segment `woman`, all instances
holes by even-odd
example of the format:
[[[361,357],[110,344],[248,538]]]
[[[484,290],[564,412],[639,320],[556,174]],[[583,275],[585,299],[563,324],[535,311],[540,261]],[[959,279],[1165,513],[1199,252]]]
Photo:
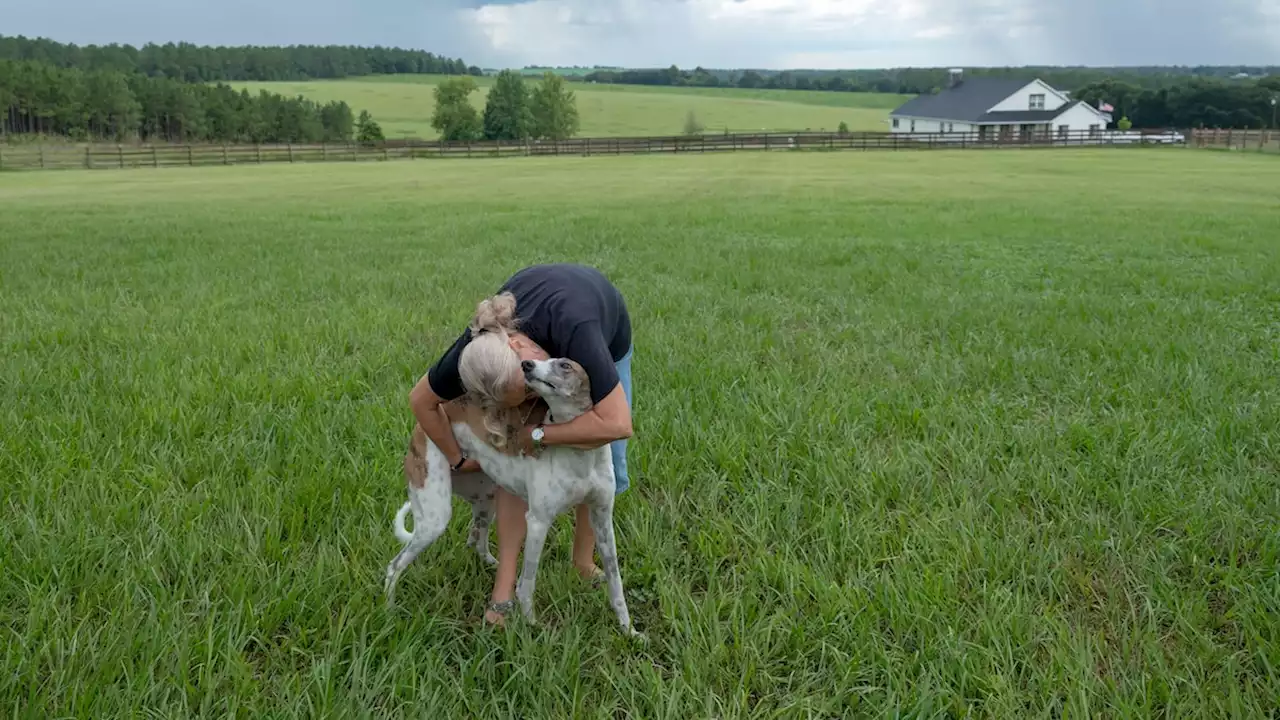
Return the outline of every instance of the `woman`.
[[[597,269],[575,264],[547,264],[525,268],[511,277],[494,296],[480,303],[472,323],[411,391],[410,404],[415,417],[457,473],[480,470],[479,464],[464,455],[454,437],[442,404],[471,391],[484,410],[516,407],[533,395],[526,387],[521,365],[522,360],[567,357],[581,364],[590,379],[592,408],[569,423],[521,428],[519,435],[520,452],[535,453],[548,444],[590,448],[611,444],[617,495],[629,488],[625,444],[632,433],[630,360],[633,348],[629,316],[622,294]],[[522,499],[498,488],[496,493],[499,563],[486,621],[500,624],[513,606],[519,552],[524,539],[526,504]],[[582,577],[595,579],[602,575],[594,562],[595,541],[585,503],[577,508],[573,560]],[[498,445],[504,435],[485,412],[486,424]]]

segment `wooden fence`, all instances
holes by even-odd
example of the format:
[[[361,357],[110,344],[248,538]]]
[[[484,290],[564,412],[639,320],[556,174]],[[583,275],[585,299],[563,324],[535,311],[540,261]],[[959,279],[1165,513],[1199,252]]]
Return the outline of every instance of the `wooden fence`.
[[[1198,147],[1269,148],[1280,143],[1280,135],[1269,131],[1194,130],[1187,135],[1177,131],[1160,131],[1044,133],[1039,132],[999,134],[957,133],[867,133],[789,132],[718,134],[691,136],[579,138],[556,141],[505,142],[454,142],[393,140],[375,145],[343,144],[296,145],[128,144],[24,144],[0,145],[0,170],[53,169],[109,169],[285,163],[454,158],[615,155],[749,151],[991,149],[1169,144]]]
[[[1280,153],[1280,131],[1251,129],[1246,130],[1234,129],[1202,129],[1193,131],[1190,142],[1194,147],[1224,149],[1230,150]]]

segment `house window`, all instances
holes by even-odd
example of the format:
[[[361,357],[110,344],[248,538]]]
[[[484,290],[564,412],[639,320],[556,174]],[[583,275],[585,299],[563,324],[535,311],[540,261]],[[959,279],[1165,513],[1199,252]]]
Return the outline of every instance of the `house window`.
[[[947,127],[946,132],[950,133],[955,131],[954,130],[954,123],[947,123]]]
[[[899,128],[899,118],[893,118],[892,121],[892,127],[896,129],[897,128]]]
[[[910,132],[914,133],[916,130],[916,124],[914,118],[910,123]]]
[[[1089,127],[1089,133],[1090,137],[1096,137],[1100,132],[1100,124],[1091,124]]]
[[[1069,132],[1069,125],[1059,125],[1057,128],[1058,137],[1064,140],[1068,138]]]
[[[1043,110],[1045,107],[1045,96],[1042,92],[1041,94],[1031,94],[1029,100],[1029,110]]]

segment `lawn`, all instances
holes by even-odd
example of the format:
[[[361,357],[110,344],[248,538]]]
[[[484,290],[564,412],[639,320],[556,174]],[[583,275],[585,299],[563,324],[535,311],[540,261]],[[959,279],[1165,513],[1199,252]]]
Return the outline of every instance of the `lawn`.
[[[682,133],[687,114],[692,110],[708,132],[811,129],[834,131],[843,120],[852,130],[886,131],[888,112],[906,100],[904,96],[869,93],[829,93],[809,91],[743,90],[720,88],[669,88],[574,83],[570,86],[578,98],[582,137],[672,135]],[[302,95],[318,101],[345,100],[355,111],[368,110],[382,126],[388,138],[414,137],[431,140],[439,136],[429,122],[435,106],[433,91],[441,76],[393,76],[334,81],[237,83],[255,93],[261,88],[289,96]],[[474,104],[482,111],[491,78],[475,78],[482,89],[471,96]]]
[[[331,716],[681,718],[914,716],[1045,717],[1264,717],[1280,698],[1280,495],[1276,494],[1280,315],[1280,166],[1273,157],[1176,149],[722,155],[399,162],[0,175],[0,475],[5,478],[0,624],[6,631],[0,702],[12,717]],[[543,625],[495,631],[478,625],[493,575],[465,546],[466,514],[404,574],[394,611],[381,602],[382,570],[397,549],[390,522],[402,500],[409,387],[462,328],[475,303],[523,264],[561,259],[603,268],[628,296],[636,331],[633,479],[617,510],[623,577],[645,648],[623,639],[604,598],[571,571],[568,517],[553,528],[535,597]]]

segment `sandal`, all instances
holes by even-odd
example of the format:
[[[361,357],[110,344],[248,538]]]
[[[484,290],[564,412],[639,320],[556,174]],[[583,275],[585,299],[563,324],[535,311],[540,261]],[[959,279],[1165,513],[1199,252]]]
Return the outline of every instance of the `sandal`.
[[[600,567],[595,567],[590,576],[582,576],[580,571],[579,576],[586,580],[589,580],[593,588],[597,589],[603,586],[607,580],[604,572]]]
[[[491,602],[486,609],[485,615],[482,619],[485,624],[493,624],[501,626],[505,626],[505,620],[515,608],[516,600],[514,598],[499,602]],[[495,623],[490,623],[486,617],[490,611],[503,619],[503,622]]]

